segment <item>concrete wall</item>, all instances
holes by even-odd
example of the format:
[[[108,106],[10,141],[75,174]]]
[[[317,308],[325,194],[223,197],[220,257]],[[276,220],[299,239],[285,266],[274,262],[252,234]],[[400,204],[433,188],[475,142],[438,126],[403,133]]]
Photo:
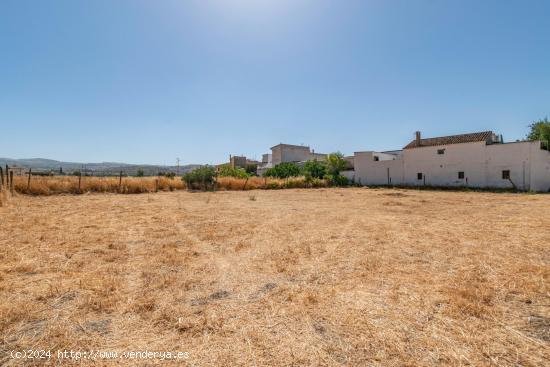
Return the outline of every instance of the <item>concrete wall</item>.
[[[540,149],[534,143],[531,147],[531,153],[530,157],[531,163],[530,172],[531,190],[545,192],[550,192],[550,151]]]
[[[540,142],[524,142],[488,145],[484,142],[466,143],[443,146],[423,147],[404,150],[401,156],[375,152],[355,152],[355,181],[367,185],[412,185],[486,187],[501,188],[512,188],[514,183],[518,189],[525,190],[547,191],[550,187],[550,152],[540,149]],[[501,178],[503,170],[509,170],[511,180]],[[464,178],[459,178],[459,172],[464,172]],[[444,150],[444,154],[438,154],[439,150]],[[417,179],[420,172],[422,179]]]
[[[352,170],[341,171],[341,175],[345,177],[349,180],[351,181],[355,181],[355,172],[356,171]]]
[[[403,177],[403,160],[396,156],[391,155],[387,155],[383,153],[370,151],[366,152],[356,152],[354,156],[355,178],[355,182],[365,185],[400,185],[404,184]],[[374,158],[378,156],[377,160]]]
[[[230,161],[230,166],[233,168],[246,168],[247,164],[247,158],[243,156],[231,156]]]
[[[262,163],[265,164],[272,163],[272,154],[263,154],[262,157]]]
[[[287,145],[281,144],[283,145],[278,145],[272,148],[272,160],[273,166],[285,162],[296,162],[305,161],[309,160],[310,155],[310,151],[309,147],[303,146],[299,146]]]
[[[473,143],[456,144],[444,146],[421,147],[419,148],[407,149],[403,151],[404,169],[404,181],[406,185],[457,186],[465,186],[482,187],[486,186],[485,167],[485,154],[486,142],[475,142]],[[458,179],[458,172],[464,172],[464,179]],[[418,173],[422,173],[422,179],[418,179]],[[444,154],[438,154],[439,150],[444,150]]]
[[[354,169],[354,156],[348,156],[344,157],[344,159],[347,163],[347,167],[352,170]]]
[[[323,161],[325,160],[327,155],[326,154],[318,153],[310,153],[309,158],[306,160],[312,160]]]

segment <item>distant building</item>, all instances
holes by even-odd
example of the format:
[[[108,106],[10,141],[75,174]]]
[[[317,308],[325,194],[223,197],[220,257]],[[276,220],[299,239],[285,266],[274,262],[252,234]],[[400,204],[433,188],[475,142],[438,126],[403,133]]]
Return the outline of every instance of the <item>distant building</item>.
[[[248,159],[247,157],[243,156],[236,156],[230,155],[229,158],[229,162],[216,165],[216,170],[219,172],[221,168],[228,165],[232,168],[237,169],[250,169],[251,166],[259,167],[262,163],[256,160]],[[254,172],[254,169],[252,169],[252,172]]]
[[[229,164],[231,168],[241,168],[246,169],[247,165],[247,158],[244,156],[231,156],[230,154],[230,160]]]
[[[271,150],[271,154],[263,154],[262,159],[262,163],[258,168],[258,174],[263,174],[268,169],[282,163],[292,163],[301,164],[308,161],[315,160],[324,160],[327,154],[316,153],[308,146],[285,144],[281,143],[270,148]]]

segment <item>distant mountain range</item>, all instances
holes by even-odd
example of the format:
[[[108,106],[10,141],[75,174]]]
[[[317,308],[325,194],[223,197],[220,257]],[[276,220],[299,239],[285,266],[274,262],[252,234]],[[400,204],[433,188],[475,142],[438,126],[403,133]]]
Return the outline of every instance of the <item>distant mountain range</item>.
[[[27,169],[30,168],[34,171],[47,171],[62,172],[68,174],[77,171],[84,173],[88,173],[100,175],[106,175],[117,174],[122,170],[125,174],[132,175],[137,174],[138,170],[142,170],[145,175],[156,175],[160,172],[164,173],[171,172],[175,173],[178,171],[178,166],[148,165],[141,165],[112,162],[90,163],[68,162],[40,158],[22,159],[0,158],[0,166],[3,167],[6,165],[23,167]],[[178,172],[181,174],[201,166],[197,164],[181,165]]]

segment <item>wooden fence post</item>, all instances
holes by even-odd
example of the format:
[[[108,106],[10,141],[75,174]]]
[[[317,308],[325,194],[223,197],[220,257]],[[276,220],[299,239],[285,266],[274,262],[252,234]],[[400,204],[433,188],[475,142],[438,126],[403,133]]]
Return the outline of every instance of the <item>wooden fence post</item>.
[[[9,184],[9,169],[7,163],[5,167],[6,168],[6,172],[5,170],[6,176],[6,185],[8,189],[10,185]]]
[[[13,196],[14,189],[13,178],[13,171],[10,171],[10,191]]]
[[[30,189],[31,179],[32,172],[32,168],[29,168],[28,177],[27,191],[31,190]]]
[[[119,193],[121,192],[122,182],[122,173],[124,172],[120,171],[119,180]]]
[[[4,184],[4,178],[3,169],[4,168],[0,167],[0,192],[2,191],[2,187]]]
[[[81,186],[82,172],[79,172],[78,185],[78,192],[80,195],[81,191]]]

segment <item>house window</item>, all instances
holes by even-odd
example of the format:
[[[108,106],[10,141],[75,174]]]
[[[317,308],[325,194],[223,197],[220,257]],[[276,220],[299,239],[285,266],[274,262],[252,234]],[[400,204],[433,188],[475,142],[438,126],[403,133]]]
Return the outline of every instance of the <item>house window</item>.
[[[458,172],[458,179],[464,179],[465,175],[464,172],[460,171],[462,172]]]
[[[442,155],[445,154],[445,149],[438,149],[437,152],[438,155]]]
[[[418,180],[422,180],[423,178],[423,174],[421,173],[417,173],[417,178]]]
[[[379,161],[379,157],[378,156],[374,156],[374,161]]]
[[[502,179],[509,180],[510,178],[510,170],[503,170],[502,173]]]

